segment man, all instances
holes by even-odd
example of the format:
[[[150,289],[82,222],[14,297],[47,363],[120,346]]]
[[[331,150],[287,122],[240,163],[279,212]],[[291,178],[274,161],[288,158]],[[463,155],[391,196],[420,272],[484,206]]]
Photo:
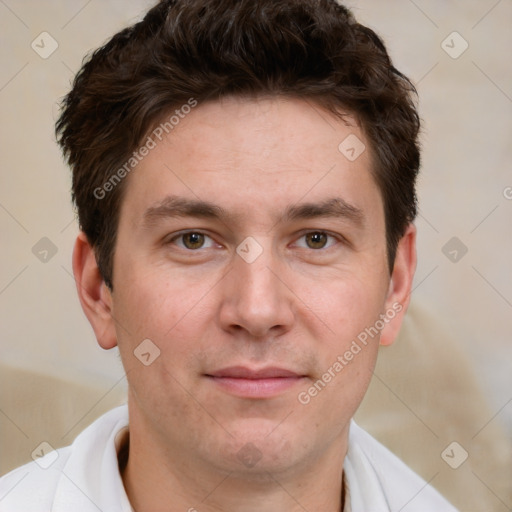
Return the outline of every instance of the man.
[[[392,344],[407,308],[416,263],[414,218],[416,213],[415,181],[419,166],[418,118],[412,99],[414,86],[392,66],[382,41],[371,30],[358,24],[347,9],[330,0],[177,0],[160,2],[137,24],[117,34],[85,62],[65,100],[57,128],[58,138],[73,172],[73,194],[81,229],[74,250],[73,267],[81,304],[103,349],[119,347],[129,386],[128,405],[109,412],[84,431],[51,465],[29,463],[0,480],[0,511],[272,511],[454,511],[444,499],[351,420],[370,382],[379,346]]]

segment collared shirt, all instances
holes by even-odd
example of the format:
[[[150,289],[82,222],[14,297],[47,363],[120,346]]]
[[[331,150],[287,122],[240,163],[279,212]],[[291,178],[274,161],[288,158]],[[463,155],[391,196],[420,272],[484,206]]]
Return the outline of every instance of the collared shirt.
[[[99,512],[133,512],[124,488],[119,468],[119,455],[126,443],[128,430],[128,409],[126,405],[112,410],[99,418],[81,433],[70,446],[48,453],[32,462],[14,470],[0,479],[0,512]],[[344,512],[454,512],[458,512],[446,500],[395,456],[352,421],[350,427],[348,451],[343,465],[345,498]]]

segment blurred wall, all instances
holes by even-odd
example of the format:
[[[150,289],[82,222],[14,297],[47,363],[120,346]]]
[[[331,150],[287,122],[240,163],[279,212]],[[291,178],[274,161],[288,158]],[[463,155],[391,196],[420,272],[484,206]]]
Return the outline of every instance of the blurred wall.
[[[479,382],[486,392],[497,420],[506,423],[512,439],[512,66],[509,55],[512,50],[512,3],[507,1],[485,0],[396,0],[383,2],[376,0],[348,1],[360,21],[374,28],[384,39],[396,66],[411,78],[418,88],[423,126],[423,159],[418,188],[420,211],[416,224],[418,229],[418,265],[412,299],[427,303],[441,316],[472,361]]]

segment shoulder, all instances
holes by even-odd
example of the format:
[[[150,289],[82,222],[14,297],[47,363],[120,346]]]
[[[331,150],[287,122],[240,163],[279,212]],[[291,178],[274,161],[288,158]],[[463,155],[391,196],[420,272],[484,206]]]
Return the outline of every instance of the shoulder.
[[[31,462],[19,467],[0,478],[0,512],[38,512],[50,510],[57,485],[62,475],[62,471],[66,464],[71,453],[71,447],[70,446],[47,453],[36,461]]]
[[[400,510],[404,512],[456,512],[458,511],[432,487],[414,472],[392,453],[369,434],[352,421],[350,428],[349,445],[344,465],[349,491],[351,498],[353,512],[360,512],[364,510]]]
[[[117,460],[114,443],[114,438],[119,431],[128,424],[128,414],[126,405],[112,410],[99,418],[82,432],[70,446],[54,450],[48,446],[48,452],[43,447],[40,456],[33,461],[14,470],[0,478],[0,512],[34,512],[59,511],[93,497],[97,485],[100,472],[106,469],[113,474],[117,469]],[[81,511],[89,508],[80,508]]]

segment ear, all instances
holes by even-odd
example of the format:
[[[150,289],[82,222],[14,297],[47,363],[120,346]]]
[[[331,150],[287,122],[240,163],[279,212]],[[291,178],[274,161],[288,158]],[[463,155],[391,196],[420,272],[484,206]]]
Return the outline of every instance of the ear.
[[[93,329],[100,347],[107,349],[117,346],[117,339],[115,329],[115,323],[112,314],[112,308],[113,302],[111,293],[101,276],[93,249],[84,233],[80,232],[76,240],[73,253],[73,271],[81,306]]]
[[[416,227],[411,223],[407,228],[405,233],[399,242],[396,253],[393,270],[390,281],[385,303],[387,322],[384,329],[381,331],[380,344],[386,346],[391,345],[397,336],[409,304],[412,284],[417,262],[416,251]]]

